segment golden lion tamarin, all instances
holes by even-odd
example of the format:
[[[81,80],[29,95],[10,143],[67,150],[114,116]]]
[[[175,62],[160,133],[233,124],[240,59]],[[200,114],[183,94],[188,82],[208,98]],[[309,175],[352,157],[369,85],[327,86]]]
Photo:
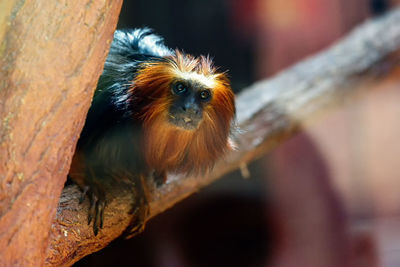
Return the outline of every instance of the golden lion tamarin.
[[[217,71],[213,66],[211,58],[202,56],[196,58],[178,51],[171,50],[164,45],[161,38],[145,28],[132,30],[117,30],[90,108],[73,159],[69,177],[79,185],[90,198],[90,206],[88,222],[94,221],[93,229],[96,235],[103,222],[103,212],[105,205],[105,194],[109,186],[131,180],[136,185],[142,186],[143,177],[155,177],[158,183],[163,183],[167,172],[189,174],[198,174],[211,168],[218,158],[231,148],[229,137],[235,113],[234,95],[226,75]],[[142,190],[136,190],[137,206],[143,210],[148,205]],[[143,229],[145,212],[139,212],[138,219],[131,229]]]

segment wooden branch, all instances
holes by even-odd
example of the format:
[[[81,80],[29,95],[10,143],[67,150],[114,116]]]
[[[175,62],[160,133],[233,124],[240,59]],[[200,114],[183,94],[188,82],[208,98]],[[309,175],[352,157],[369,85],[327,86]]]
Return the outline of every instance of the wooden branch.
[[[42,266],[47,254],[50,227],[55,215],[58,202],[68,171],[76,142],[83,125],[85,116],[90,105],[90,100],[101,72],[116,25],[122,0],[93,1],[89,0],[56,1],[38,0],[25,1],[15,0],[0,1],[0,266]]]
[[[166,185],[151,191],[151,218],[235,168],[245,168],[245,164],[274,147],[300,129],[301,124],[330,107],[342,103],[358,92],[372,88],[381,83],[398,68],[391,59],[396,51],[400,51],[400,10],[397,9],[380,18],[364,23],[336,45],[319,54],[292,67],[271,79],[259,82],[246,89],[237,96],[237,120],[242,132],[237,135],[238,149],[219,162],[212,172],[205,177],[169,177]],[[76,186],[66,187],[60,200],[56,219],[53,224],[52,241],[46,265],[69,266],[84,256],[102,248],[122,233],[129,221],[128,211],[132,202],[131,195],[121,189],[110,192],[108,204],[105,211],[105,226],[95,238],[91,226],[87,226],[87,215],[88,203],[78,204],[80,193]]]

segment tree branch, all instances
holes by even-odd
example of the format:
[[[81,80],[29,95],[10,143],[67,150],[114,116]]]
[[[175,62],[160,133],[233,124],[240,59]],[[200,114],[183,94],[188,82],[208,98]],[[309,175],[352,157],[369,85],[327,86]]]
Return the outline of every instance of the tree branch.
[[[237,137],[238,149],[219,162],[211,173],[204,177],[184,177],[170,176],[166,185],[156,189],[151,185],[150,205],[151,217],[156,215],[230,171],[240,167],[245,169],[246,163],[265,153],[298,131],[303,123],[326,111],[328,107],[336,106],[343,103],[358,93],[375,87],[398,70],[398,63],[392,59],[397,59],[396,51],[400,51],[400,10],[397,9],[380,18],[375,19],[363,24],[334,46],[286,70],[273,78],[259,82],[244,90],[237,97],[237,121],[242,131]],[[75,185],[65,188],[61,198],[52,230],[52,243],[48,254],[47,265],[61,266],[70,265],[86,255],[101,249],[121,234],[131,219],[127,214],[133,200],[130,194],[121,189],[109,193],[107,206],[105,210],[105,226],[95,238],[91,226],[87,226],[87,216],[88,202],[78,205],[78,199],[81,193]]]

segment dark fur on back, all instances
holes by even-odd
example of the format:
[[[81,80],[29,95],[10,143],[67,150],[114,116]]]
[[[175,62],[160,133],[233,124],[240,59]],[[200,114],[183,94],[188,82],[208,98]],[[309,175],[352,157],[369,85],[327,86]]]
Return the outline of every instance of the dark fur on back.
[[[114,38],[107,58],[105,63],[103,72],[99,79],[97,88],[95,92],[91,108],[89,109],[85,125],[78,145],[82,145],[101,134],[108,128],[112,127],[116,123],[122,123],[126,120],[131,120],[134,109],[128,100],[130,96],[129,89],[131,86],[140,64],[144,62],[163,60],[164,56],[173,55],[174,52],[165,46],[161,37],[152,33],[151,29],[143,28],[142,29],[118,30],[114,33]]]
[[[133,173],[145,168],[138,143],[141,137],[141,124],[134,121],[132,114],[136,110],[128,100],[131,96],[129,91],[139,68],[141,63],[162,60],[164,56],[173,55],[172,51],[163,44],[163,39],[155,34],[148,28],[143,29],[119,30],[114,33],[114,38],[94,95],[92,103],[87,115],[86,121],[77,146],[77,150],[84,154],[86,165],[99,166],[98,169],[108,166],[114,169],[130,169]]]

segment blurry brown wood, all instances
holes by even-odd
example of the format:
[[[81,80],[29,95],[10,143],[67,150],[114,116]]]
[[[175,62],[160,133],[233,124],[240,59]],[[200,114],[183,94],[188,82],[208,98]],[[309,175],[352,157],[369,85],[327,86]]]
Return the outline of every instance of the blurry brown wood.
[[[238,149],[219,162],[212,172],[204,177],[169,177],[166,185],[152,190],[150,203],[151,217],[156,215],[230,171],[243,165],[270,150],[298,131],[303,122],[311,120],[331,107],[346,103],[350,96],[359,95],[366,90],[372,89],[389,78],[400,79],[396,73],[398,66],[395,52],[400,50],[400,29],[397,25],[400,21],[400,10],[396,10],[378,19],[365,23],[333,47],[290,68],[269,80],[261,81],[246,89],[237,98],[237,117],[238,123],[243,131],[237,137]],[[108,204],[105,210],[105,226],[95,238],[91,226],[87,225],[88,201],[81,205],[77,204],[80,192],[76,186],[68,186],[63,192],[52,229],[52,243],[46,264],[55,266],[70,265],[86,255],[101,249],[121,234],[131,219],[128,214],[132,201],[131,195],[123,188],[107,194]]]
[[[0,266],[41,266],[46,258],[51,224],[54,218],[58,202],[69,167],[71,159],[90,101],[104,62],[117,21],[122,0],[90,1],[56,1],[36,0],[30,1],[8,0],[0,2]]]

